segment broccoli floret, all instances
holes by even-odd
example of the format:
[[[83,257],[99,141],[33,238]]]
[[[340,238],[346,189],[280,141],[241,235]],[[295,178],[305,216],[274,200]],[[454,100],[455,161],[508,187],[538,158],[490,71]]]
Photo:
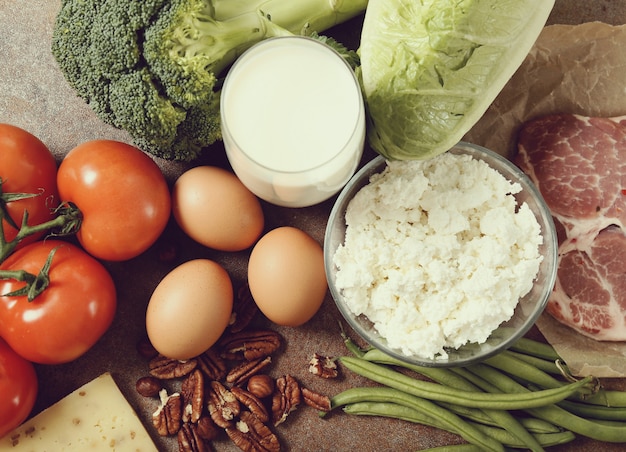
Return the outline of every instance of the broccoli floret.
[[[176,129],[176,136],[169,146],[165,146],[163,142],[156,140],[154,135],[145,134],[141,137],[135,137],[135,144],[142,149],[166,159],[177,160],[190,160],[201,154],[205,146],[216,141],[217,137],[221,137],[219,103],[219,95],[215,95],[209,102],[187,109],[185,119],[179,123]]]
[[[293,34],[300,30],[310,34],[320,31],[311,28],[311,24],[327,28],[363,12],[368,0],[347,0],[335,6],[325,0],[250,0],[243,2],[232,0],[62,0],[53,32],[52,52],[68,82],[103,121],[128,132],[136,145],[158,157],[189,161],[198,157],[204,148],[221,139],[219,106],[220,80],[225,69],[247,48],[267,37]]]
[[[247,13],[225,21],[216,21],[212,16],[213,12],[210,2],[194,0],[172,0],[163,10],[155,22],[147,28],[145,33],[144,56],[148,65],[161,82],[168,96],[187,108],[210,100],[216,80],[216,76],[243,50],[262,39],[265,34],[256,13]]]
[[[52,52],[60,67],[67,81],[90,106],[100,118],[109,124],[112,118],[108,105],[108,80],[104,76],[100,67],[92,65],[91,35],[94,18],[98,17],[105,0],[93,0],[95,1],[76,2],[68,1],[63,3],[57,16],[52,41]]]
[[[167,98],[160,95],[148,70],[145,67],[135,71],[123,73],[109,83],[109,105],[112,115],[111,125],[127,130],[135,140],[135,144],[148,151],[163,158],[173,159],[177,158],[169,149],[175,145],[179,126],[186,118],[187,114],[185,110],[175,105]],[[177,157],[184,158],[185,153]]]

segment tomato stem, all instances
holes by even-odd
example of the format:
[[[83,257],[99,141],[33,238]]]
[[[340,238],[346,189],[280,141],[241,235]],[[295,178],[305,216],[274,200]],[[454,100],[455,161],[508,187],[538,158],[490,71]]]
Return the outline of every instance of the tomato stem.
[[[17,234],[14,239],[10,241],[6,241],[4,234],[4,226],[0,221],[0,263],[2,263],[15,249],[20,242],[28,236],[42,232],[49,231],[51,236],[63,236],[75,234],[80,228],[82,221],[82,214],[78,208],[72,203],[67,202],[61,204],[52,211],[56,214],[56,217],[46,222],[35,225],[28,225],[28,212],[24,211],[22,221]],[[10,218],[3,205],[0,201],[0,220]],[[28,194],[1,194],[3,199],[7,199],[7,196],[16,195],[24,195],[28,198]]]
[[[37,275],[34,275],[24,270],[0,270],[0,279],[14,279],[14,280],[26,282],[26,285],[20,289],[12,292],[0,295],[1,296],[27,296],[28,301],[31,302],[49,286],[50,282],[49,274],[53,258],[58,248],[59,247],[55,247],[50,252],[43,266]]]
[[[18,227],[14,220],[9,214],[7,206],[9,203],[42,195],[42,192],[38,193],[5,193],[2,189],[2,184],[4,182],[0,176],[0,217],[6,220],[9,225],[13,228],[18,229]]]

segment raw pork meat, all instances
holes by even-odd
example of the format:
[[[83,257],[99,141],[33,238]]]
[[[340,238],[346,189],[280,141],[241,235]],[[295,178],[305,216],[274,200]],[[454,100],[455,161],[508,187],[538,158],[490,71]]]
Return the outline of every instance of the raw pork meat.
[[[515,162],[533,181],[541,192],[553,215],[559,236],[559,264],[557,281],[546,310],[559,321],[596,340],[626,341],[626,117],[610,118],[595,118],[565,114],[558,114],[542,117],[524,124],[518,136],[518,152]]]

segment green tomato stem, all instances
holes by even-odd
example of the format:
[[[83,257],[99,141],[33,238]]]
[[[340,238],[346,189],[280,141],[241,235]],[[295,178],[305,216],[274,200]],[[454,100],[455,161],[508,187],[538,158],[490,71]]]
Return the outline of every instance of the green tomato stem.
[[[0,270],[0,279],[14,279],[14,280],[26,282],[26,285],[22,288],[12,292],[4,294],[0,294],[0,296],[26,296],[29,302],[33,301],[38,296],[50,285],[50,279],[49,275],[51,264],[58,247],[54,247],[50,252],[43,266],[37,275],[34,275],[24,270]]]
[[[28,225],[28,212],[25,210],[21,225],[15,238],[10,241],[6,241],[4,234],[4,226],[0,221],[0,263],[4,262],[9,255],[13,253],[20,242],[27,237],[36,234],[47,231],[52,231],[50,235],[63,236],[75,234],[79,230],[82,223],[82,214],[78,208],[72,203],[63,203],[54,210],[57,216],[49,221],[35,225]],[[4,209],[0,209],[0,220],[10,218]],[[1,196],[12,195],[10,194],[4,194]]]

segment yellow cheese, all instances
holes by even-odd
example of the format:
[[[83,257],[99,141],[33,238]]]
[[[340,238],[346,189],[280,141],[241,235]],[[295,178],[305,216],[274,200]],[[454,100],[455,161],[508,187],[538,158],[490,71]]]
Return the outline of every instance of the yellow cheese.
[[[134,411],[117,386],[109,373],[106,373],[86,384],[58,402],[29,420],[0,440],[0,451],[22,452],[26,451],[41,452],[86,451],[136,452],[157,451],[156,447]]]

